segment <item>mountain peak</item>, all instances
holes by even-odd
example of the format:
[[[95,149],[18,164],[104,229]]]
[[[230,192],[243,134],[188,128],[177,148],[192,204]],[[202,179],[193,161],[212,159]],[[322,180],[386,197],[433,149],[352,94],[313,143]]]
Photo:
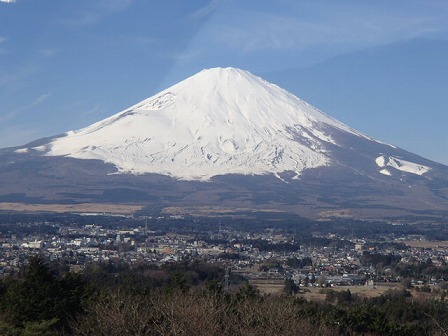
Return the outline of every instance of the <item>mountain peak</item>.
[[[225,82],[229,80],[236,80],[234,81],[242,80],[251,81],[251,82],[255,81],[259,81],[266,82],[261,78],[256,76],[249,71],[233,67],[215,67],[213,68],[204,69],[196,74],[186,79],[194,79],[196,78],[207,81],[212,81],[221,83]]]
[[[217,175],[235,174],[252,175],[274,174],[279,177],[282,172],[292,172],[296,179],[307,169],[331,165],[336,162],[329,153],[340,145],[338,141],[342,134],[365,140],[371,140],[311,106],[285,90],[246,71],[235,68],[213,68],[204,70],[121,112],[80,130],[69,132],[64,136],[55,139],[47,145],[33,149],[44,151],[46,156],[63,156],[81,159],[95,159],[114,164],[120,173],[142,174],[151,173],[168,175],[178,179],[206,181]]]
[[[207,68],[200,71],[197,75],[209,73],[212,74],[219,76],[226,75],[245,74],[250,74],[248,71],[233,67],[215,67],[211,68]]]
[[[215,67],[211,68],[207,68],[202,70],[193,76],[213,76],[217,78],[229,77],[236,76],[254,76],[254,75],[250,73],[250,72],[239,68],[231,67]]]

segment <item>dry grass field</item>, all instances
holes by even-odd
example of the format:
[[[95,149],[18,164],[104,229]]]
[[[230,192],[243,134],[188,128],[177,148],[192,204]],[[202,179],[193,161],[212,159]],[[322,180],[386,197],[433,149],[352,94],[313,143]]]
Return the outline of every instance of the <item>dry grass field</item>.
[[[262,294],[281,294],[284,287],[284,280],[270,279],[263,280],[259,279],[255,280],[250,280],[250,284],[257,288]]]
[[[380,284],[373,287],[369,286],[339,286],[331,287],[332,290],[339,291],[344,291],[349,290],[352,294],[362,298],[367,298],[376,297],[383,294],[387,291],[391,289],[400,289],[403,287],[398,284],[389,284]],[[324,301],[326,296],[325,292],[322,288],[314,287],[307,287],[297,295],[311,301]]]
[[[14,203],[1,202],[0,205],[0,211],[36,212],[43,212],[66,213],[96,213],[121,214],[130,215],[144,207],[142,206],[113,204],[90,203],[70,204],[36,204]]]
[[[339,286],[331,287],[332,290],[339,291],[343,291],[350,290],[351,293],[362,298],[369,298],[378,296],[391,289],[400,289],[404,288],[400,284],[384,283],[385,284],[380,284],[373,287],[369,286]],[[251,280],[250,283],[258,289],[263,294],[281,294],[284,286],[283,280],[263,279],[264,280],[259,279],[255,280]],[[300,289],[302,290],[297,295],[311,301],[324,301],[326,296],[323,289],[318,287],[308,287]]]
[[[448,247],[448,241],[437,241],[417,240],[413,240],[411,241],[404,241],[404,244],[414,248],[424,248],[443,249],[447,249]]]
[[[398,283],[381,283],[374,286],[337,286],[329,288],[336,291],[343,291],[350,290],[351,294],[361,298],[370,298],[379,296],[385,293],[389,290],[400,290],[404,287]],[[278,280],[266,279],[260,280],[251,280],[250,283],[258,289],[262,294],[277,295],[281,295],[284,285],[282,280]],[[325,289],[317,287],[307,287],[301,289],[297,296],[305,299],[309,301],[324,302],[326,298]],[[410,289],[412,297],[416,300],[440,299],[440,294],[434,292],[430,293],[420,292]]]

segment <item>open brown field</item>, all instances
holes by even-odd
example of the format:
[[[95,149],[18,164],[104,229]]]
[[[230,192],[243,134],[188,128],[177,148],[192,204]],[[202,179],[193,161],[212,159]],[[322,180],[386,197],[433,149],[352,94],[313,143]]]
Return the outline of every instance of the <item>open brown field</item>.
[[[398,283],[381,283],[374,286],[337,286],[329,288],[329,289],[337,291],[343,291],[350,290],[351,294],[363,298],[370,298],[379,296],[386,293],[389,290],[400,290],[404,287]],[[281,295],[284,287],[283,280],[271,279],[250,280],[250,283],[258,289],[262,294],[275,295]],[[296,295],[309,301],[320,302],[324,302],[326,298],[325,288],[313,287],[300,288],[302,290]],[[423,292],[418,292],[412,289],[409,289],[413,298],[416,300],[420,300],[424,301],[429,299],[436,300],[440,299],[440,293],[434,292],[429,293]]]
[[[97,213],[120,214],[132,214],[137,211],[142,209],[142,206],[129,205],[92,203],[68,204],[37,204],[15,203],[2,202],[0,205],[0,211],[34,212],[43,212],[66,213],[70,212],[73,213]]]
[[[373,287],[369,286],[339,286],[331,287],[332,290],[339,291],[343,291],[350,290],[351,293],[358,296],[362,298],[368,298],[380,296],[390,289],[400,289],[403,287],[399,284],[380,284]],[[324,301],[326,296],[324,289],[317,287],[309,287],[302,291],[297,295],[311,301]]]
[[[339,291],[343,291],[350,290],[351,293],[363,298],[369,298],[378,296],[391,289],[400,289],[403,287],[399,284],[384,283],[386,284],[380,284],[373,287],[369,286],[339,286],[331,287],[332,290]],[[249,282],[258,289],[263,294],[281,294],[284,286],[284,281],[275,279],[256,279]],[[325,289],[317,287],[307,287],[301,289],[300,293],[296,295],[310,301],[324,301],[326,296]]]
[[[404,241],[405,244],[411,247],[416,248],[429,248],[438,249],[436,248],[443,249],[447,249],[448,247],[448,241],[437,241],[417,240],[408,241]]]
[[[259,279],[255,279],[257,280],[250,280],[250,284],[254,286],[256,288],[263,294],[281,294],[284,287],[284,280],[282,279],[265,279],[263,280]]]

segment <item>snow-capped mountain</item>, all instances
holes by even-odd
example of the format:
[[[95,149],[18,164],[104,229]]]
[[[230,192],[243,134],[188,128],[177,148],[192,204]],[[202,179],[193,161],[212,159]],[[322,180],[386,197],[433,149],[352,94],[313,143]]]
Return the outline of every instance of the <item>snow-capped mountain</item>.
[[[339,145],[332,135],[335,131],[363,137],[360,133],[333,119],[286,91],[246,71],[233,68],[213,68],[199,73],[126,110],[78,131],[72,131],[44,146],[21,149],[17,151],[42,150],[49,156],[63,156],[81,159],[97,159],[115,165],[120,173],[130,173],[135,174],[156,173],[186,180],[208,180],[215,175],[238,174],[250,175],[277,174],[291,170],[297,178],[306,169],[336,164],[328,152],[330,145]],[[383,174],[388,174],[387,165],[399,170],[406,167],[406,171],[423,174],[430,168],[413,163],[391,158],[386,162],[383,154],[376,160]]]
[[[182,206],[219,204],[224,207],[245,204],[249,208],[273,208],[299,212],[306,207],[322,212],[341,209],[395,207],[397,211],[412,208],[418,210],[448,210],[448,168],[398,148],[375,140],[330,117],[292,94],[246,71],[233,68],[215,68],[203,71],[115,115],[82,129],[15,148],[0,151],[0,174],[7,187],[0,191],[0,201],[15,198],[47,202],[70,198],[70,202],[80,202],[84,200],[103,202],[113,199],[124,199],[130,203],[138,193],[136,203],[143,204],[149,200],[171,206],[173,202]],[[7,179],[12,176],[21,177],[20,184]],[[36,179],[30,178],[30,173],[35,174]]]
[[[336,144],[327,129],[332,128],[352,132],[347,126],[330,118],[286,91],[245,71],[232,68],[217,68],[203,71],[124,111],[81,130],[69,133],[49,144],[47,156],[67,156],[80,159],[97,159],[114,164],[120,173],[158,173],[186,180],[207,180],[216,175],[234,174],[257,175],[290,171],[299,176],[303,170],[331,164],[331,160],[326,153],[326,143]]]

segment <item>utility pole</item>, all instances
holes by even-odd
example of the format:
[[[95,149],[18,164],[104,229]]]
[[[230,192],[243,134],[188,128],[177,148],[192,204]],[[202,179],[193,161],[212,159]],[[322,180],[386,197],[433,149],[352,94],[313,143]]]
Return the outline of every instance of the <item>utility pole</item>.
[[[147,226],[148,216],[145,216],[145,227],[144,234],[146,240],[147,234]]]
[[[225,278],[225,282],[224,284],[225,290],[228,294],[230,291],[230,270],[231,272],[230,266],[228,266],[226,267]]]

